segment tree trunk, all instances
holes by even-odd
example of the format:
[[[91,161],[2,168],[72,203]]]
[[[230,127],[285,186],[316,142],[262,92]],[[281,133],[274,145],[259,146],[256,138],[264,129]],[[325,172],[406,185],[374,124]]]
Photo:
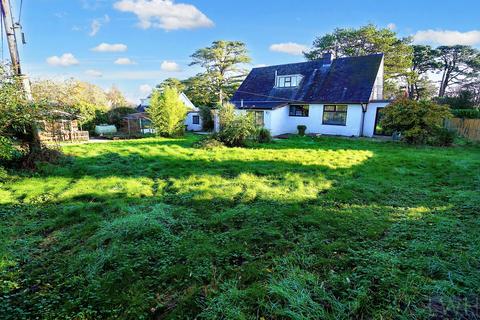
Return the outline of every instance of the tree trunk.
[[[39,134],[38,135],[38,130],[36,125],[32,124],[28,130],[28,139],[29,153],[30,155],[41,152],[42,147]]]
[[[442,77],[442,79],[439,92],[439,97],[444,97],[446,93],[446,90],[449,84],[451,71],[449,68],[446,68]]]
[[[414,84],[410,84],[408,87],[408,93],[409,99],[413,100],[415,97],[415,88]]]

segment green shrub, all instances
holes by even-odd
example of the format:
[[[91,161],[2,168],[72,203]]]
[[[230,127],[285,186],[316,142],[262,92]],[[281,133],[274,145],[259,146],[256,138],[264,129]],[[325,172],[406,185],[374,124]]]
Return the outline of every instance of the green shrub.
[[[453,131],[449,130],[445,128],[440,128],[436,130],[431,138],[428,143],[431,145],[438,146],[451,146],[453,143],[456,137],[456,133]]]
[[[8,178],[8,173],[4,167],[0,166],[0,183],[6,181]]]
[[[220,124],[220,128],[223,128],[227,126],[234,120],[236,115],[235,112],[235,107],[233,104],[227,103],[218,107],[218,113]]]
[[[247,140],[252,138],[256,139],[257,129],[254,123],[253,116],[251,113],[243,114],[237,114],[235,111],[235,106],[230,103],[226,103],[218,106],[218,114],[220,131],[218,137],[226,146],[237,147],[245,146]]]
[[[444,119],[452,117],[452,115],[449,110],[448,106],[437,104],[431,101],[416,101],[403,98],[390,103],[384,110],[383,117],[380,124],[386,131],[395,132],[400,132],[402,135],[402,139],[411,144],[425,144],[432,140],[442,127]]]
[[[298,134],[301,136],[305,136],[305,134],[307,127],[304,125],[299,125],[297,126]]]
[[[272,137],[270,132],[268,129],[264,128],[259,128],[257,131],[257,141],[260,143],[269,143],[272,141]]]
[[[22,155],[20,151],[14,146],[12,140],[6,137],[0,137],[0,161],[11,161],[15,159],[20,158]]]
[[[453,116],[459,118],[476,119],[480,119],[480,109],[453,109],[452,112]]]
[[[156,91],[152,94],[151,101],[151,105],[148,109],[148,113],[152,122],[152,126],[155,128],[157,134],[164,137],[180,136],[184,134],[185,130],[184,122],[187,114],[187,108],[180,99],[176,89],[167,87],[162,92]]]
[[[213,130],[214,126],[214,122],[212,114],[212,110],[210,107],[206,106],[200,106],[199,109],[199,113],[202,120],[202,129],[205,131],[209,131]]]
[[[194,145],[195,148],[204,149],[212,149],[226,146],[219,140],[218,135],[214,134],[213,135],[207,136],[207,137],[196,142]]]

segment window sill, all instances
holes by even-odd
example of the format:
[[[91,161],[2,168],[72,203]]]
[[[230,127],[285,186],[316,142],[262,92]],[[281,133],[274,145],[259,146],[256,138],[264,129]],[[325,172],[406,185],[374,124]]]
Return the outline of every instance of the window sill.
[[[345,127],[348,125],[344,124],[334,124],[326,123],[322,123],[322,125],[329,126],[340,126]]]
[[[307,118],[310,116],[306,115],[308,116],[293,115],[289,115],[289,117],[296,117]]]

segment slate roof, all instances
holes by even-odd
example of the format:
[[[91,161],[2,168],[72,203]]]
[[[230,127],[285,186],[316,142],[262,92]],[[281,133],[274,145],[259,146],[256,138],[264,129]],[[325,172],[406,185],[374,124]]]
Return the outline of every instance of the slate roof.
[[[231,102],[241,109],[242,99],[244,109],[274,109],[288,104],[299,103],[322,103],[369,103],[373,87],[383,58],[383,54],[375,54],[365,56],[340,58],[336,59],[329,65],[324,64],[324,59],[313,61],[258,68],[254,68],[247,77],[232,98]],[[292,88],[275,88],[275,71],[280,76],[301,74],[303,79],[298,87]]]

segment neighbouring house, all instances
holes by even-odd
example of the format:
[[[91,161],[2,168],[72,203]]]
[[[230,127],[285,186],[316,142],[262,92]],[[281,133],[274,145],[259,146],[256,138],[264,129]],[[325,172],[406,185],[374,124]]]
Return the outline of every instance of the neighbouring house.
[[[325,54],[322,59],[313,61],[257,68],[253,69],[236,92],[231,101],[239,112],[250,112],[254,113],[256,123],[270,130],[272,135],[276,136],[290,133],[297,133],[297,126],[304,124],[307,128],[306,132],[312,134],[338,135],[345,136],[372,136],[381,133],[378,124],[382,109],[390,102],[383,99],[384,65],[384,54],[377,54],[355,57],[349,57],[333,59],[331,54]]]
[[[70,113],[58,110],[53,110],[49,115],[48,120],[42,120],[37,123],[38,129],[38,134],[41,141],[48,143],[48,142],[85,141],[89,140],[89,132],[79,129],[77,116]]]
[[[185,123],[187,131],[202,131],[202,121],[199,110],[182,91],[179,96],[180,99],[185,105],[188,109],[187,116],[185,120]],[[148,115],[145,113],[150,105],[151,95],[146,98],[141,100],[141,102],[137,109],[138,112],[141,113],[148,119]]]

